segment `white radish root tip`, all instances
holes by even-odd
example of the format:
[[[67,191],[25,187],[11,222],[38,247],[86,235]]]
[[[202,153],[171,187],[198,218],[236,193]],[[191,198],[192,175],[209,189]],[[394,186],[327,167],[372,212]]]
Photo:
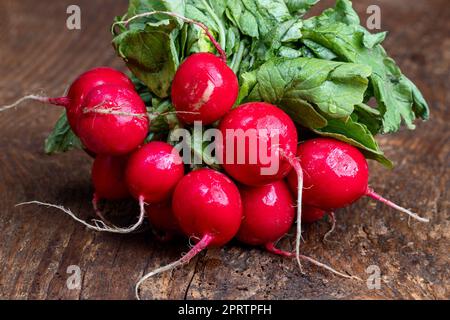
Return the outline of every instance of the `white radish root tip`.
[[[22,103],[22,102],[30,100],[35,101],[37,101],[43,103],[47,103],[62,106],[67,106],[68,104],[68,99],[64,97],[58,98],[50,98],[38,95],[28,95],[19,99],[15,102],[9,105],[4,106],[0,107],[0,112],[2,112],[16,107]]]
[[[372,198],[385,204],[390,207],[399,211],[405,213],[411,217],[419,221],[427,223],[430,221],[428,218],[424,218],[409,210],[398,205],[376,193],[373,189],[368,188],[366,195]]]
[[[127,228],[123,228],[112,225],[113,226],[108,226],[105,222],[97,219],[93,219],[91,224],[79,218],[70,210],[61,206],[56,205],[37,201],[33,201],[21,203],[16,205],[16,207],[20,206],[29,205],[37,205],[44,206],[57,209],[64,212],[71,217],[76,221],[84,225],[89,229],[100,232],[105,232],[121,234],[128,234],[133,232],[137,230],[143,223],[145,217],[144,200],[142,197],[139,199],[140,209],[140,213],[138,221],[133,225]]]
[[[362,281],[362,279],[356,276],[350,275],[345,274],[336,270],[328,265],[320,262],[310,257],[303,255],[299,255],[298,259],[299,258],[301,259],[309,262],[334,274],[344,278],[358,280],[358,281]],[[290,252],[279,249],[273,244],[275,243],[270,243],[265,245],[266,250],[274,254],[279,255],[286,257],[293,257],[297,255],[292,252]]]
[[[213,236],[206,234],[188,253],[178,260],[170,264],[156,269],[147,274],[140,278],[135,287],[135,295],[137,300],[141,300],[140,295],[140,288],[143,283],[148,279],[161,273],[172,270],[180,266],[184,265],[188,263],[199,253],[208,247],[213,239]]]

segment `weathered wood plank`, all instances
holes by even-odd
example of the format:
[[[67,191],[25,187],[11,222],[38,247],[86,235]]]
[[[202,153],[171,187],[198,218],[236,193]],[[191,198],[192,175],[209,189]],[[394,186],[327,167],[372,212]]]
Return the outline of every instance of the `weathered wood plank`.
[[[386,152],[398,165],[394,170],[388,171],[376,164],[371,164],[371,185],[382,194],[431,218],[432,222],[427,225],[409,221],[403,216],[366,198],[347,209],[338,211],[338,227],[332,238],[336,243],[323,244],[321,238],[328,228],[326,221],[306,227],[304,252],[341,270],[365,278],[368,265],[379,265],[383,276],[381,290],[369,290],[365,284],[337,278],[305,263],[305,275],[301,274],[295,262],[277,257],[233,243],[221,249],[210,249],[184,268],[163,275],[145,284],[142,293],[145,298],[228,299],[390,298],[440,299],[449,297],[449,265],[448,253],[450,230],[448,211],[450,133],[447,109],[450,91],[449,74],[450,66],[450,9],[446,0],[396,1],[381,0],[377,1],[361,0],[354,3],[363,18],[367,6],[375,3],[382,7],[382,28],[391,32],[385,45],[404,70],[422,89],[432,108],[432,120],[418,125],[416,132],[404,130],[398,134],[379,139]],[[90,205],[91,189],[89,179],[91,160],[81,152],[49,157],[44,155],[41,145],[59,114],[58,110],[31,103],[19,110],[0,114],[0,299],[134,299],[134,282],[145,272],[174,260],[187,248],[185,240],[160,245],[147,233],[128,236],[96,234],[76,224],[60,213],[46,208],[29,207],[15,208],[16,203],[34,199],[62,204],[87,217],[93,214]],[[0,3],[0,105],[24,94],[44,89],[47,94],[57,95],[63,92],[75,75],[94,65],[124,66],[111,48],[108,28],[114,15],[123,13],[127,4],[125,0],[78,1],[82,9],[83,23],[81,31],[69,31],[65,28],[66,10],[71,1],[56,1],[7,0]],[[81,290],[67,290],[67,270],[69,265],[79,265],[83,278]],[[115,209],[132,217],[137,208],[125,205]],[[293,247],[293,237],[283,240],[282,247]],[[333,1],[324,1],[319,9],[328,5]]]

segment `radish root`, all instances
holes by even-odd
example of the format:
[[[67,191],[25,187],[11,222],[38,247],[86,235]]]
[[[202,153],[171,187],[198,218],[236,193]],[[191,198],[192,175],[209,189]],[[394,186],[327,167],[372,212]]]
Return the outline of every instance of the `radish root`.
[[[67,107],[69,103],[69,99],[65,97],[54,98],[50,98],[37,95],[28,95],[21,98],[12,104],[0,107],[0,112],[2,112],[16,107],[22,103],[22,102],[30,100],[35,101],[37,101],[43,103],[51,104],[59,106]]]
[[[329,266],[314,259],[304,255],[298,255],[297,257],[297,253],[290,252],[279,249],[273,244],[275,243],[269,243],[265,245],[266,250],[271,253],[285,257],[287,257],[291,258],[295,256],[297,259],[301,259],[310,262],[310,263],[326,270],[334,274],[344,278],[358,280],[358,281],[362,281],[362,279],[356,276],[344,274],[345,273],[340,272]]]
[[[329,236],[335,231],[336,223],[336,219],[335,214],[334,212],[331,212],[327,213],[330,218],[332,225],[330,230],[324,235],[323,240],[325,242],[335,242],[333,241],[328,240]]]
[[[89,229],[100,232],[105,232],[121,234],[127,234],[132,233],[135,231],[143,224],[145,216],[145,210],[144,205],[145,205],[143,197],[139,198],[140,210],[140,214],[137,222],[133,225],[127,228],[123,228],[115,226],[108,226],[103,220],[93,219],[91,224],[79,218],[70,210],[61,206],[56,205],[37,201],[33,201],[21,203],[16,205],[16,207],[27,205],[37,205],[49,207],[57,209],[64,212],[71,217],[76,221],[84,225]]]
[[[303,172],[302,168],[298,159],[292,155],[287,155],[282,152],[282,155],[287,159],[290,164],[294,169],[297,175],[298,184],[297,187],[297,227],[296,242],[295,247],[296,259],[302,273],[303,273],[302,264],[301,265],[300,245],[302,237],[301,233],[302,229],[301,225],[302,219],[302,201],[303,179]]]
[[[112,27],[114,29],[116,25],[120,25],[121,24],[127,27],[131,21],[141,18],[148,17],[158,14],[166,15],[177,18],[187,23],[196,25],[201,28],[209,39],[213,44],[217,50],[222,60],[226,63],[227,59],[226,53],[218,42],[215,38],[211,33],[206,25],[198,21],[193,20],[183,16],[174,12],[162,11],[154,11],[138,14],[128,19],[128,20],[116,22]]]
[[[100,197],[96,194],[94,193],[92,201],[92,205],[95,212],[97,216],[98,217],[102,220],[109,223],[109,222],[104,216],[100,209],[99,210],[98,204],[100,200]]]
[[[419,221],[427,223],[430,221],[428,218],[424,218],[411,211],[396,204],[391,201],[386,199],[380,195],[376,193],[373,189],[368,188],[366,195],[372,198],[385,204],[390,207],[402,212]]]
[[[186,264],[190,262],[196,255],[202,251],[207,248],[213,239],[213,236],[206,234],[188,253],[178,260],[168,265],[158,268],[147,274],[142,277],[137,283],[135,287],[135,294],[137,299],[140,300],[140,288],[143,283],[148,279],[154,276],[164,272],[172,270],[178,267]]]

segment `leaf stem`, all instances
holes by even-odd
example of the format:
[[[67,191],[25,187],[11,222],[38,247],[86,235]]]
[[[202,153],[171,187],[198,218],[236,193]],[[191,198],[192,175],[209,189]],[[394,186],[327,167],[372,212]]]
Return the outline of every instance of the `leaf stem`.
[[[202,2],[206,8],[206,9],[213,19],[217,25],[219,30],[219,42],[221,46],[224,51],[226,50],[226,32],[224,27],[222,23],[211,7],[206,0],[202,0]]]
[[[244,51],[245,49],[245,45],[243,41],[241,41],[239,47],[238,51],[234,57],[231,66],[231,68],[235,74],[237,74],[239,70],[242,60]]]

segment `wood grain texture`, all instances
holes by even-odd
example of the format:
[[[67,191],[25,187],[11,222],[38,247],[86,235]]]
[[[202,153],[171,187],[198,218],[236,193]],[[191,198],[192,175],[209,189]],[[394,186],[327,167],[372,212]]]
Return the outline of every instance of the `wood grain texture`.
[[[302,275],[294,261],[272,256],[258,249],[249,248],[233,243],[224,248],[207,250],[187,266],[149,281],[143,286],[143,297],[151,299],[313,299],[450,299],[449,290],[449,164],[450,138],[447,105],[450,101],[450,8],[447,0],[357,0],[354,4],[364,19],[367,5],[378,4],[382,9],[382,28],[391,32],[385,46],[406,73],[421,88],[432,109],[432,120],[419,124],[416,132],[404,130],[395,135],[381,138],[380,142],[387,154],[398,165],[390,172],[376,164],[371,164],[371,186],[383,195],[431,218],[431,224],[409,223],[406,217],[365,198],[349,208],[338,212],[338,227],[332,238],[336,243],[323,244],[321,238],[329,226],[324,222],[306,227],[304,253],[332,265],[337,269],[366,278],[365,270],[370,265],[378,265],[383,276],[380,290],[369,290],[366,284],[335,277],[305,263],[306,274]],[[160,245],[147,233],[124,236],[100,234],[89,231],[55,210],[36,207],[14,208],[15,204],[33,199],[65,205],[85,217],[92,216],[90,176],[91,159],[81,152],[49,157],[43,153],[43,141],[61,112],[57,109],[29,102],[19,109],[0,115],[0,299],[134,299],[133,285],[144,272],[177,259],[187,248],[186,240]],[[50,95],[60,95],[77,74],[93,66],[102,65],[125,68],[111,47],[108,29],[113,17],[124,12],[127,5],[125,0],[67,1],[0,0],[0,104],[10,102],[27,93],[43,91]],[[68,31],[65,26],[67,5],[78,3],[82,10],[82,31]],[[67,290],[67,268],[70,264],[80,266],[83,280],[81,290]],[[109,207],[125,224],[137,211],[133,203]],[[295,238],[289,237],[280,245],[291,248]],[[330,5],[331,1],[324,1],[316,10]]]

